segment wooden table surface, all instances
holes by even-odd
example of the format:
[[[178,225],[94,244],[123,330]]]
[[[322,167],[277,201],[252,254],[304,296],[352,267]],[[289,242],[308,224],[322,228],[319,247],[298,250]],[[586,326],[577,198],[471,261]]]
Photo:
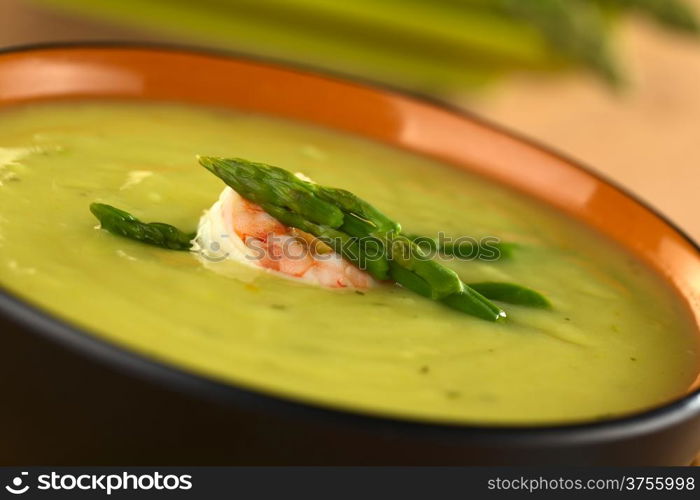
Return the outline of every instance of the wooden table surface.
[[[632,21],[620,28],[620,41],[633,80],[625,93],[615,94],[596,81],[581,75],[569,75],[555,78],[515,77],[476,96],[452,96],[453,101],[485,117],[550,145],[591,166],[635,192],[672,219],[696,239],[700,240],[700,62],[700,42],[679,36],[666,34],[643,22]],[[62,40],[169,40],[162,36],[96,22],[42,9],[22,0],[0,0],[0,46]],[[700,12],[700,0],[689,0],[695,4]]]

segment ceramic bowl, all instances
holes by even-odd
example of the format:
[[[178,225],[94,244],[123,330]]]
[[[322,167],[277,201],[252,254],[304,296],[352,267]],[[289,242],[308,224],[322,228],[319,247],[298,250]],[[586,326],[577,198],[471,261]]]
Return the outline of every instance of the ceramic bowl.
[[[353,414],[276,398],[216,382],[115,347],[4,292],[0,296],[0,388],[3,399],[2,426],[6,431],[0,451],[0,462],[7,464],[429,464],[689,464],[700,448],[700,393],[697,382],[683,398],[639,414],[586,424],[526,427],[501,427],[432,424]],[[664,277],[700,321],[700,250],[681,231],[623,190],[563,156],[454,109],[387,89],[248,58],[160,47],[99,46],[56,46],[15,49],[0,54],[0,107],[50,100],[119,98],[140,101],[171,101],[262,113],[315,124],[385,143],[470,170],[546,203],[618,242]]]

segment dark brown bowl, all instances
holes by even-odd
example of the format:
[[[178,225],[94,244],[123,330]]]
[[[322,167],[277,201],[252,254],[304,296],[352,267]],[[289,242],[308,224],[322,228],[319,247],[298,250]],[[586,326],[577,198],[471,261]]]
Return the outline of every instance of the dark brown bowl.
[[[635,415],[585,424],[529,427],[502,427],[428,424],[335,411],[225,385],[146,358],[114,346],[34,308],[7,293],[0,293],[0,388],[3,397],[1,464],[18,464],[602,464],[688,465],[700,447],[700,377],[683,398]],[[670,283],[695,316],[700,320],[700,250],[679,230],[630,195],[586,169],[553,152],[452,109],[394,92],[268,63],[189,50],[118,46],[64,46],[9,50],[0,55],[0,107],[45,100],[104,98],[175,101],[254,111],[309,122],[380,141],[460,166],[530,195],[591,226],[636,254]]]

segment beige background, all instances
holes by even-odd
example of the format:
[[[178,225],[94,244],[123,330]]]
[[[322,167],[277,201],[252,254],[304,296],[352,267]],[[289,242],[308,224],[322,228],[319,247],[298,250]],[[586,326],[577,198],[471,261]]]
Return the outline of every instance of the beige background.
[[[579,74],[554,78],[514,77],[478,96],[453,96],[453,101],[483,116],[541,141],[591,166],[618,181],[658,208],[700,241],[700,111],[700,40],[665,33],[643,22],[635,20],[621,27],[619,40],[632,81],[625,93],[615,94],[595,80]],[[0,0],[0,46],[59,40],[168,40],[168,38],[98,22],[79,19],[73,16],[40,8],[22,0]],[[700,13],[700,0],[689,0],[697,5]]]

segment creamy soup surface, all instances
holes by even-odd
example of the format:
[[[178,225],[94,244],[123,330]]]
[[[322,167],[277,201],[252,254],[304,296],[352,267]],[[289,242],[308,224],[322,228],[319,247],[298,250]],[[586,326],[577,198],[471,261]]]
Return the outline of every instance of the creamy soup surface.
[[[95,102],[39,104],[0,112],[0,285],[101,338],[181,369],[268,393],[357,411],[434,421],[477,423],[549,423],[599,419],[652,407],[682,394],[697,376],[698,354],[694,325],[684,305],[664,283],[630,255],[578,224],[510,191],[453,167],[351,136],[269,117],[166,104]],[[534,288],[552,300],[552,311],[506,305],[510,318],[500,325],[473,318],[394,286],[381,286],[359,294],[351,290],[326,290],[255,271],[216,272],[189,252],[169,251],[118,237],[97,228],[88,206],[93,200],[115,205],[145,220],[167,222],[192,232],[203,210],[213,204],[224,184],[196,163],[196,154],[249,158],[303,173],[319,183],[345,188],[362,196],[415,233],[498,238],[521,244],[511,259],[494,262],[445,260],[466,281],[511,281]]]

